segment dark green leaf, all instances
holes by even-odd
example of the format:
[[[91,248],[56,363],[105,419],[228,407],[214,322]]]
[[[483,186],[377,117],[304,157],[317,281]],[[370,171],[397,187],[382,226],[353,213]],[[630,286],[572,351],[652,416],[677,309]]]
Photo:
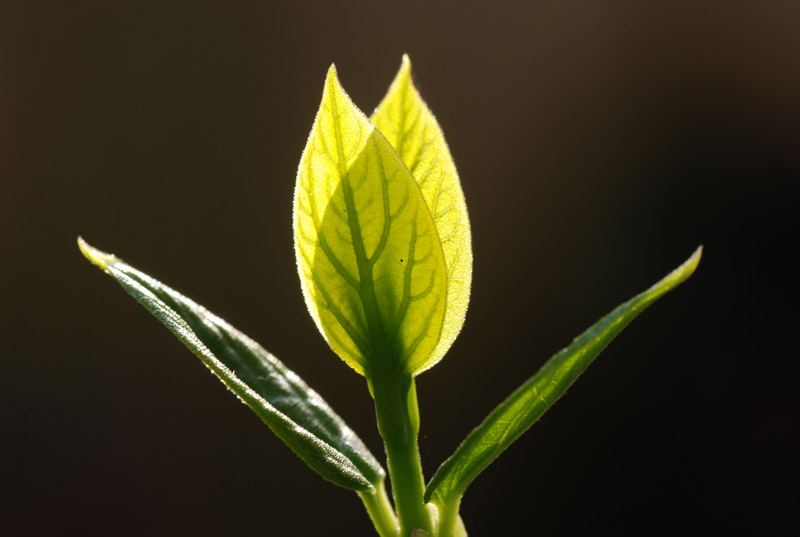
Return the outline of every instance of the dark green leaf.
[[[702,248],[698,248],[687,261],[649,289],[623,304],[607,315],[573,341],[570,345],[555,355],[533,376],[490,413],[483,423],[473,430],[450,458],[443,463],[427,487],[425,499],[440,505],[454,504],[461,497],[468,486],[486,467],[535,422],[569,387],[612,339],[634,318],[656,300],[690,276],[695,269],[701,256]]]
[[[99,251],[79,239],[80,250],[91,261],[116,279],[123,288],[169,329],[185,345],[241,400],[246,404],[303,460],[324,478],[344,488],[359,491],[369,490],[383,480],[385,474],[378,462],[356,435],[316,392],[312,390],[296,375],[258,344],[201,306],[113,256]]]

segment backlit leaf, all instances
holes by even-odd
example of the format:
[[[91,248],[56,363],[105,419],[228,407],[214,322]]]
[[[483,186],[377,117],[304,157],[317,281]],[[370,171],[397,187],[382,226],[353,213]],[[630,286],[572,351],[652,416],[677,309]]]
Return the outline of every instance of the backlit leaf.
[[[441,242],[447,268],[447,303],[441,336],[427,366],[432,366],[441,359],[450,347],[463,325],[470,294],[472,265],[471,232],[465,201],[456,168],[440,126],[413,84],[409,56],[404,55],[401,67],[386,96],[371,117],[372,123],[378,128],[399,154],[417,182],[434,219]]]
[[[435,225],[418,186],[394,149],[353,103],[342,88],[332,65],[326,80],[321,104],[299,166],[294,201],[295,250],[304,296],[311,315],[331,348],[356,371],[369,377],[373,360],[391,359],[393,365],[412,373],[425,369],[441,334],[447,288],[445,262]]]
[[[350,490],[367,491],[383,481],[385,474],[379,463],[357,436],[315,391],[309,388],[301,379],[261,346],[201,306],[115,257],[97,250],[79,239],[80,249],[88,259],[114,278],[122,287],[170,330],[188,348],[242,401],[246,404],[302,459],[325,479]]]
[[[688,260],[652,287],[616,308],[574,340],[570,345],[556,354],[533,376],[490,413],[483,423],[471,432],[451,457],[442,464],[427,487],[425,498],[439,505],[456,503],[467,487],[490,463],[534,423],[569,387],[611,340],[635,317],[664,294],[682,282],[694,272],[700,259],[702,248],[698,248]]]

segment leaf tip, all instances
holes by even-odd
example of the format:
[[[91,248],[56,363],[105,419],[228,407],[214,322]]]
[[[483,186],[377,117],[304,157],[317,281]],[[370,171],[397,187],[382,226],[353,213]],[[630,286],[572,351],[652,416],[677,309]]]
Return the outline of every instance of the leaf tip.
[[[690,277],[695,271],[701,259],[703,251],[703,247],[701,244],[693,253],[689,258],[676,268],[660,281],[653,285],[652,290],[657,288],[662,289],[658,296],[680,284]]]
[[[91,246],[79,236],[77,239],[78,245],[81,252],[87,259],[105,272],[109,273],[108,264],[117,261],[116,257],[112,254],[105,253]]]
[[[326,87],[331,85],[336,86],[340,85],[338,78],[338,74],[337,69],[335,63],[332,63],[329,68],[326,77]]]
[[[682,264],[676,269],[675,273],[680,273],[683,279],[687,278],[693,274],[699,264],[702,256],[703,250],[703,246],[699,245],[690,257]]]
[[[323,101],[331,98],[335,98],[335,96],[344,96],[352,105],[352,101],[344,89],[338,76],[338,71],[334,62],[332,63],[328,70],[323,91]]]
[[[407,84],[413,85],[411,78],[411,62],[408,54],[407,53],[402,56],[401,66],[397,74],[396,79],[398,81],[402,81]]]
[[[697,266],[702,256],[703,250],[703,245],[699,245],[695,251],[689,259],[689,261],[693,261],[693,271]]]

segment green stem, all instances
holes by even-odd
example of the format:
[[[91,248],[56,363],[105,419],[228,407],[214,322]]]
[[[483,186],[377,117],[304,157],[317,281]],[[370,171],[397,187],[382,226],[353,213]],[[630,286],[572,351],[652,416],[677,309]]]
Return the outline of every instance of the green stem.
[[[413,378],[407,373],[380,366],[373,369],[371,383],[376,409],[379,430],[384,441],[387,455],[387,461],[397,513],[400,521],[401,537],[408,537],[414,529],[421,529],[433,535],[433,522],[423,500],[425,487],[417,439],[419,428],[419,418],[416,394]],[[376,360],[376,364],[391,363],[390,361]]]
[[[400,529],[397,518],[389,501],[384,482],[382,480],[381,483],[377,484],[374,491],[370,491],[358,492],[364,503],[370,517],[380,537],[398,537]]]
[[[459,494],[454,499],[450,499],[444,504],[437,506],[439,511],[439,525],[437,537],[457,537],[456,529],[460,526],[459,512],[461,497]]]

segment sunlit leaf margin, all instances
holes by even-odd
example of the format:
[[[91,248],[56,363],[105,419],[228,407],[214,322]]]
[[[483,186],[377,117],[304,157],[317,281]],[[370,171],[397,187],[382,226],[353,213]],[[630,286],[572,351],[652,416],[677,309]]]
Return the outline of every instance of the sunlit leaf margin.
[[[533,376],[490,413],[483,423],[471,432],[450,458],[442,464],[428,485],[424,499],[449,509],[457,508],[458,502],[468,486],[486,467],[549,409],[614,337],[618,334],[641,312],[663,295],[687,279],[696,269],[702,253],[700,246],[688,260],[650,288],[621,305],[600,320],[578,337],[567,347],[556,354]]]
[[[329,345],[346,363],[363,375],[371,377],[372,360],[389,358],[400,368],[412,373],[426,368],[441,333],[445,310],[447,268],[435,224],[417,184],[394,149],[349,98],[337,78],[335,67],[331,66],[326,79],[321,103],[299,166],[294,201],[294,227],[295,249],[303,292],[309,311]]]
[[[386,473],[360,439],[315,391],[307,386],[301,379],[261,346],[198,304],[113,256],[95,249],[79,238],[79,246],[85,257],[115,279],[125,290],[161,322],[190,350],[243,402],[247,405],[303,460],[324,478],[346,489],[376,494],[374,487],[381,487]]]
[[[434,219],[441,243],[447,268],[447,303],[441,336],[425,368],[435,365],[449,349],[462,327],[466,313],[470,294],[472,271],[471,231],[464,197],[455,165],[439,124],[413,84],[411,73],[411,63],[408,55],[404,55],[400,69],[383,100],[370,119],[397,151],[417,182]]]

